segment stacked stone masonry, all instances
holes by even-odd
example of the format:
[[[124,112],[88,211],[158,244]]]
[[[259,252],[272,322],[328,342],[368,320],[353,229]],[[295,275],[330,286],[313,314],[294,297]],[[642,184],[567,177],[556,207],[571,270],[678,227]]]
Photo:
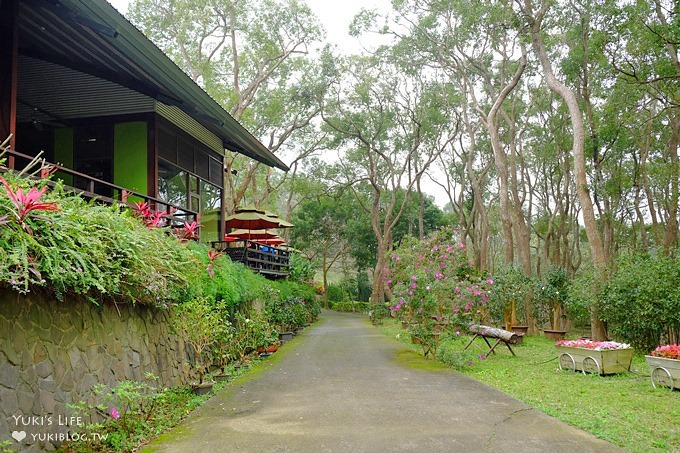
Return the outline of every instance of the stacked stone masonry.
[[[0,443],[9,440],[14,450],[35,451],[52,450],[65,436],[83,430],[75,425],[74,412],[68,405],[82,401],[94,403],[96,398],[92,390],[94,384],[103,384],[110,388],[123,380],[143,381],[147,371],[158,377],[157,385],[163,387],[182,385],[190,382],[189,351],[181,340],[170,331],[168,313],[144,306],[103,304],[99,307],[88,301],[78,300],[57,301],[43,296],[24,296],[8,291],[0,291]]]

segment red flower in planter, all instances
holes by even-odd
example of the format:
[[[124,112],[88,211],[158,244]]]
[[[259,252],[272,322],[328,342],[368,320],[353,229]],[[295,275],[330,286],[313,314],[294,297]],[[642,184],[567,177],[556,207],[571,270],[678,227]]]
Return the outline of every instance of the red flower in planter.
[[[671,345],[660,346],[650,353],[652,356],[671,359],[680,360],[680,344],[669,344]]]

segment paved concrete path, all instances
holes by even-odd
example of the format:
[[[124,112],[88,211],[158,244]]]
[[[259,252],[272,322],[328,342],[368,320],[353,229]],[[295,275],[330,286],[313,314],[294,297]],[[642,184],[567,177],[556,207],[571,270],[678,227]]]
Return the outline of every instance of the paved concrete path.
[[[369,324],[364,316],[325,312],[320,323],[310,328],[263,363],[261,373],[255,370],[254,377],[236,380],[188,418],[182,425],[148,447],[145,451],[180,452],[442,452],[605,452],[621,450],[585,432],[567,425],[504,394],[455,372],[447,370],[426,371],[404,366],[396,357],[412,354],[396,342],[384,336]]]

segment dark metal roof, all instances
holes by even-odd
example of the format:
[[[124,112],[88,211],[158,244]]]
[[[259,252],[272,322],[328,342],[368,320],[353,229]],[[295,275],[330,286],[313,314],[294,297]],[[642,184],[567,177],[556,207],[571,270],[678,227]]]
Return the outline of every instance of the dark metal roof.
[[[245,155],[273,167],[288,170],[287,166],[250,133],[123,16],[104,0],[21,0],[19,4],[19,52],[109,80],[154,98],[166,104],[175,105],[190,115],[223,140],[225,148]]]

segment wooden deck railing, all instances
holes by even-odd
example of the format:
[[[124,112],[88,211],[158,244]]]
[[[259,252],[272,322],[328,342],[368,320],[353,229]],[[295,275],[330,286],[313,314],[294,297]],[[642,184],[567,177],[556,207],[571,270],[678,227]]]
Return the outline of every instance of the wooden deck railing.
[[[77,187],[70,185],[65,185],[69,189],[88,199],[94,199],[109,204],[122,204],[126,206],[133,206],[128,200],[135,197],[149,204],[150,208],[157,212],[165,212],[171,227],[182,226],[185,221],[190,223],[197,220],[199,213],[151,196],[84,174],[60,165],[44,161],[44,163],[58,169],[57,173],[68,175],[72,177],[74,181],[82,182],[82,187]],[[17,159],[24,159],[31,161],[37,157],[24,154],[8,148],[0,148],[0,157],[8,157],[5,165],[0,167],[0,172],[15,169]]]
[[[290,271],[289,267],[290,253],[288,250],[282,248],[269,245],[261,244],[255,241],[246,240],[232,242],[222,241],[215,241],[211,242],[212,247],[216,250],[226,254],[234,261],[243,263],[247,267],[254,271],[259,273],[268,278],[276,279],[279,278],[288,278]]]

